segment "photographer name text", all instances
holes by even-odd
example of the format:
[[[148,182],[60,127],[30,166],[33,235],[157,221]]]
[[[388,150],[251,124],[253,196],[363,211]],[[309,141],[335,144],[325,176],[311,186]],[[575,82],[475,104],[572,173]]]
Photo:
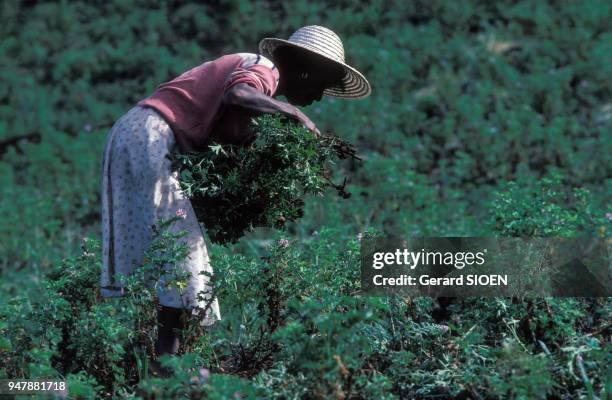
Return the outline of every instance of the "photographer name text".
[[[456,277],[431,277],[428,275],[422,275],[417,278],[413,276],[405,275],[401,275],[397,277],[384,277],[381,275],[373,275],[373,282],[375,286],[415,286],[419,285],[424,286],[508,286],[508,279],[507,275],[492,274],[474,275],[463,275]]]

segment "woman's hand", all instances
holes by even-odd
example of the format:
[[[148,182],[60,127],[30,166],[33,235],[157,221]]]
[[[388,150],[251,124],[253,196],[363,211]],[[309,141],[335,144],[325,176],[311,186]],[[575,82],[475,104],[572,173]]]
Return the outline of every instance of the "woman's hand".
[[[294,118],[299,122],[300,122],[310,131],[318,138],[320,138],[321,134],[320,132],[314,123],[300,110],[296,107],[294,107],[294,114],[295,112]]]

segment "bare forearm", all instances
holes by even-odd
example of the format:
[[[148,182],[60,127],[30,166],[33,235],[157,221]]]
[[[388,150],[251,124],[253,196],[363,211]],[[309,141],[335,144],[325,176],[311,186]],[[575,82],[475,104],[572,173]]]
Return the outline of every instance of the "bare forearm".
[[[277,100],[262,93],[256,89],[246,84],[238,84],[230,89],[225,96],[224,101],[227,105],[235,105],[252,111],[258,113],[279,113],[294,118],[298,117],[295,107],[285,102]]]
[[[272,113],[280,113],[300,122],[318,137],[320,133],[313,122],[295,106],[285,102],[277,100],[262,93],[256,89],[244,83],[238,84],[229,89],[225,95],[223,101],[227,105],[239,106],[257,114]]]

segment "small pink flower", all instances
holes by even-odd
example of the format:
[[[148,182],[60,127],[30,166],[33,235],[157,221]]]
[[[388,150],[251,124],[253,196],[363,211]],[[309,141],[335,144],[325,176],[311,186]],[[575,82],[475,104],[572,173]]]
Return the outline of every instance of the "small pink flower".
[[[609,221],[612,220],[612,213],[610,212],[609,212],[605,214],[605,218]]]
[[[209,370],[205,368],[201,368],[199,372],[199,374],[201,382],[205,383],[208,381],[210,374]]]
[[[279,239],[277,243],[280,247],[287,248],[289,245],[289,241],[286,239]]]
[[[185,219],[187,215],[187,214],[185,210],[181,208],[179,208],[176,212],[176,216]]]
[[[440,324],[438,324],[438,328],[444,333],[448,332],[450,330],[449,326]]]

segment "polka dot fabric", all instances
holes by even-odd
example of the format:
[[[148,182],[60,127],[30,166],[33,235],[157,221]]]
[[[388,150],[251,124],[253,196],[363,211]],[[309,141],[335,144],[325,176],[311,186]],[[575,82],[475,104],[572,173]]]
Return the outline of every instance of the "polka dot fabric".
[[[164,281],[157,285],[160,305],[191,309],[196,305],[209,310],[201,325],[208,326],[220,319],[218,300],[210,295],[209,277],[200,272],[212,273],[203,233],[190,202],[180,190],[177,171],[171,171],[171,161],[165,156],[177,147],[173,131],[160,115],[153,108],[136,106],[117,121],[107,136],[103,157],[101,190],[102,206],[102,236],[103,264],[101,277],[102,295],[106,297],[122,296],[124,292],[120,279],[121,275],[130,275],[142,262],[145,252],[153,241],[153,226],[159,218],[167,219],[178,215],[182,217],[169,228],[173,233],[184,230],[189,233],[181,239],[190,247],[188,259],[176,267],[191,274],[186,290],[181,294],[175,289],[170,290],[164,289]],[[201,291],[204,296],[198,300]]]

